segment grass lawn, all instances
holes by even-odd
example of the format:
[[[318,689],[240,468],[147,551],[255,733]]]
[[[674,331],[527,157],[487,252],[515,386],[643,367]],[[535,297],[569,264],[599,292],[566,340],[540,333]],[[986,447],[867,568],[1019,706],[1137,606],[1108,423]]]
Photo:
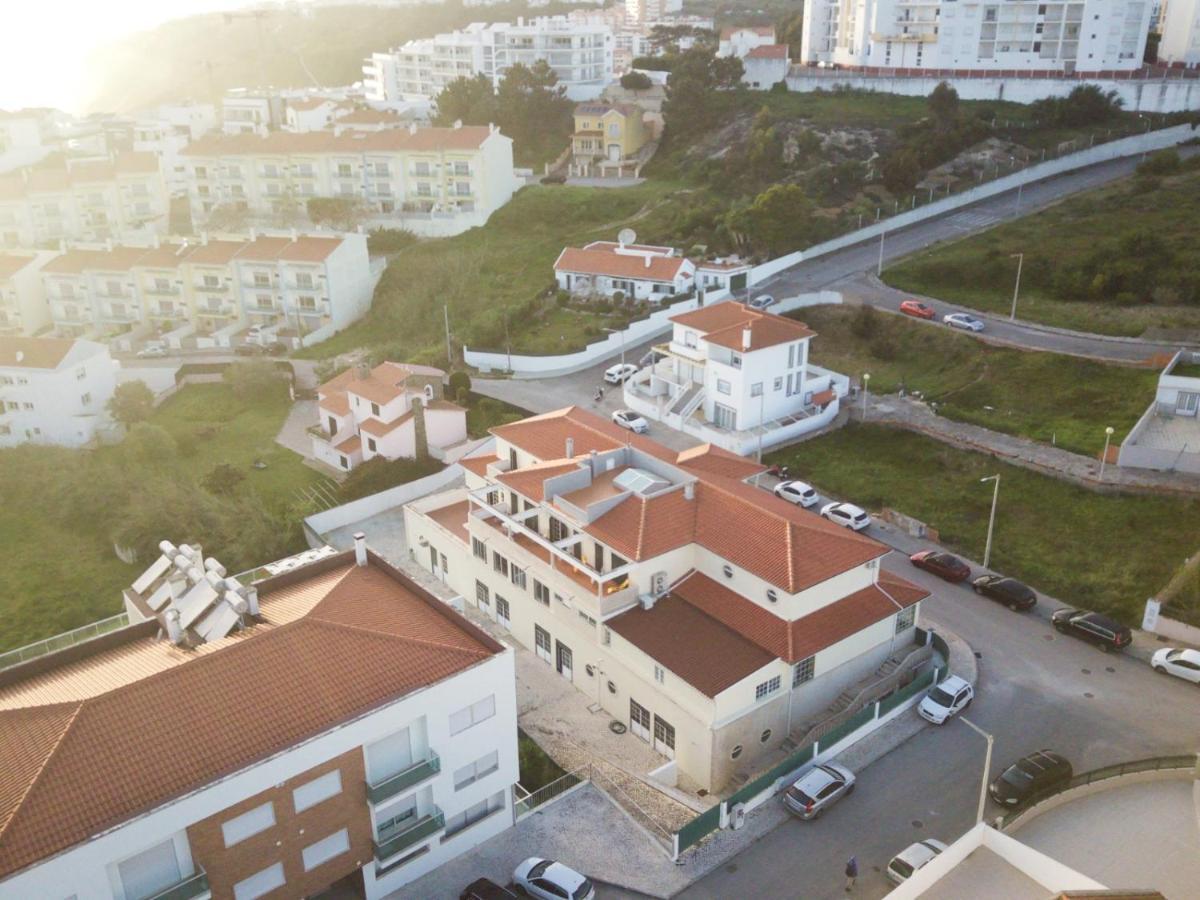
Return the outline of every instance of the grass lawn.
[[[1103,450],[1105,426],[1115,428],[1114,443],[1119,443],[1154,399],[1157,371],[1097,363],[1073,357],[996,347],[956,332],[884,313],[873,315],[875,335],[868,337],[855,334],[856,307],[824,306],[800,310],[790,315],[809,324],[817,333],[811,351],[813,363],[860,379],[863,372],[871,373],[871,390],[891,394],[903,384],[909,391],[919,391],[938,404],[939,413],[949,418],[1059,446],[1074,452],[1096,456]]]
[[[874,510],[888,506],[937,527],[943,544],[972,558],[982,558],[993,486],[978,483],[981,477],[1001,473],[992,562],[995,568],[1069,603],[1115,614],[1130,625],[1140,620],[1145,599],[1164,586],[1187,556],[1195,551],[1195,535],[1200,532],[1200,500],[1124,494],[1101,494],[1000,462],[985,455],[958,450],[916,434],[870,425],[851,425],[829,435],[771,454],[768,462],[786,462],[797,475],[825,490]]]
[[[1132,189],[1136,182],[1128,179],[1071,198],[1038,213],[955,242],[938,245],[885,269],[884,280],[897,288],[962,304],[977,309],[1007,314],[1011,307],[1017,261],[1010,255],[1025,252],[1018,310],[1018,317],[1054,326],[1112,335],[1141,335],[1148,327],[1200,328],[1200,308],[1160,304],[1130,305],[1069,301],[1055,294],[1053,279],[1063,260],[1077,260],[1128,232],[1145,228],[1162,237],[1174,250],[1177,265],[1195,265],[1195,245],[1200,194],[1200,172],[1164,178],[1157,189],[1141,192]]]
[[[504,401],[471,392],[468,398],[467,424],[469,436],[473,438],[481,438],[487,436],[491,428],[517,421],[533,414],[528,411],[515,406]]]
[[[519,746],[519,782],[523,788],[532,793],[567,774],[538,744],[523,731],[519,729],[518,734]]]

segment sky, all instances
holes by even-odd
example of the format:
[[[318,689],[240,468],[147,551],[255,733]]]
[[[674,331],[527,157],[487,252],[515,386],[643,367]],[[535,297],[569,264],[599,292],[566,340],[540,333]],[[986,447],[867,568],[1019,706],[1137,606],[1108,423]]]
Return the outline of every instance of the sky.
[[[250,0],[5,0],[0,5],[0,109],[14,109],[27,106],[51,106],[75,113],[87,98],[88,56],[98,47],[132,32],[151,28],[169,19],[251,5]]]

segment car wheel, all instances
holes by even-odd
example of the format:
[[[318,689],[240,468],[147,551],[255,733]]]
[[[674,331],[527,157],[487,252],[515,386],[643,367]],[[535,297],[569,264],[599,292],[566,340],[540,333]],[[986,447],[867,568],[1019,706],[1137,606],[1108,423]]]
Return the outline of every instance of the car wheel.
[[[982,588],[976,585],[973,585],[972,588],[975,593],[982,596],[983,594]]]
[[[1167,673],[1164,667],[1159,665],[1154,665],[1153,668],[1156,673],[1163,675],[1167,674]]]
[[[856,787],[856,783],[850,785],[845,792],[846,796],[850,796],[854,791]]]
[[[1059,624],[1054,624],[1054,627],[1057,632],[1061,634],[1066,634],[1066,628]]]

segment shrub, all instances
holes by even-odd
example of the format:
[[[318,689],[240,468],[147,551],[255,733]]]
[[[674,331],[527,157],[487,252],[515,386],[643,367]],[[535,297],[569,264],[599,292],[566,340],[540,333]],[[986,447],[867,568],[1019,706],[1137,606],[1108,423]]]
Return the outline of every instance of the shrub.
[[[649,77],[642,72],[632,71],[622,75],[620,81],[621,87],[627,90],[638,91],[649,89],[653,83]]]
[[[438,471],[444,467],[440,462],[432,458],[423,460],[406,459],[388,460],[382,457],[375,457],[354,468],[339,487],[339,500],[346,502],[368,496],[398,485],[419,479]]]
[[[469,392],[471,387],[471,380],[469,374],[464,371],[455,371],[450,374],[448,381],[450,395],[457,397],[464,391]]]
[[[862,304],[855,312],[851,320],[850,326],[853,334],[860,338],[868,339],[873,337],[878,333],[881,326],[880,316],[873,306]]]
[[[569,292],[564,290],[559,290],[555,295],[555,301],[559,307],[565,307],[571,302],[571,296]]]
[[[1182,166],[1181,158],[1175,149],[1165,149],[1152,154],[1143,162],[1138,165],[1136,170],[1138,175],[1169,175],[1178,172]]]

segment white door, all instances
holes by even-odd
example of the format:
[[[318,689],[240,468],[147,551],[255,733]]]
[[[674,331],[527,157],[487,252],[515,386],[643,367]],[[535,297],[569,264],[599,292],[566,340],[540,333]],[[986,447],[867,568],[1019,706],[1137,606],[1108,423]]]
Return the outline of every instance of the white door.
[[[649,711],[642,707],[635,701],[631,699],[630,704],[630,729],[633,734],[647,743],[651,743],[651,716]]]
[[[671,759],[674,759],[675,751],[675,728],[660,717],[656,715],[654,719],[653,743],[654,749]]]
[[[548,664],[551,663],[551,641],[549,633],[540,626],[535,625],[535,652],[538,657]]]
[[[608,160],[615,162],[619,162],[622,156],[620,144],[608,144]]]
[[[370,784],[378,784],[388,778],[411,767],[413,759],[409,729],[406,728],[367,746],[367,777]]]
[[[566,680],[571,681],[573,676],[573,655],[570,648],[560,641],[557,642],[556,669]]]

